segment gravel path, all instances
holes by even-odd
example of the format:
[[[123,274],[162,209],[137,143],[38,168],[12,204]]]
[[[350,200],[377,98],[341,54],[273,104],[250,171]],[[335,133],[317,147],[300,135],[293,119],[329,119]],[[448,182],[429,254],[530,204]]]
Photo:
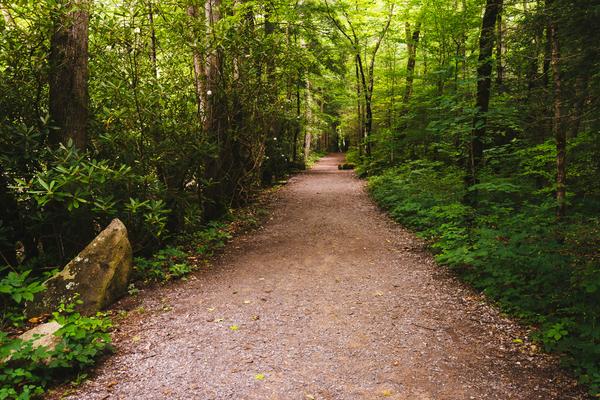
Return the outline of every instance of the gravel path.
[[[368,198],[363,183],[349,171],[337,171],[340,155],[329,155],[308,172],[294,177],[275,197],[271,219],[259,230],[234,238],[210,270],[197,272],[189,280],[139,294],[138,305],[121,323],[115,337],[117,353],[101,364],[94,377],[68,398],[73,399],[379,399],[567,399],[583,397],[573,383],[556,366],[555,360],[538,352],[524,337],[527,333],[435,265],[415,237],[389,220]]]

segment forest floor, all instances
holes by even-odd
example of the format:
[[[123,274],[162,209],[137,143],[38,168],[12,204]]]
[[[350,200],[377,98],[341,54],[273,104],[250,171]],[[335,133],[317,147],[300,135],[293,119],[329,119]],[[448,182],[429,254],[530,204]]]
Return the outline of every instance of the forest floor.
[[[337,166],[344,158],[337,154],[324,157],[313,169],[292,178],[271,203],[271,217],[260,229],[235,237],[209,269],[192,274],[187,280],[138,294],[135,307],[120,322],[114,336],[116,353],[102,362],[91,378],[70,395],[69,399],[386,399],[566,399],[585,398],[575,382],[559,369],[555,358],[541,354],[526,337],[528,331],[502,314],[436,264],[419,240],[391,220],[370,201],[362,182],[350,171],[338,171]]]

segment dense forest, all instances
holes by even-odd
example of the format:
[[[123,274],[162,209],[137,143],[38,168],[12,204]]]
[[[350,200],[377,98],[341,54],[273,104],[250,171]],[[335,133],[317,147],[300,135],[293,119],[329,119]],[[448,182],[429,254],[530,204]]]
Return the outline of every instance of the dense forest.
[[[151,270],[153,254],[178,254],[177,244],[197,240],[222,241],[221,223],[236,209],[253,201],[262,188],[305,166],[317,152],[343,151],[358,175],[367,179],[371,195],[392,217],[427,241],[438,260],[513,315],[536,328],[537,339],[546,350],[560,354],[565,364],[594,394],[600,391],[600,125],[600,3],[595,0],[354,0],[269,1],[197,0],[0,0],[0,266],[0,300],[2,304],[2,359],[15,351],[14,333],[28,323],[22,304],[44,289],[41,282],[72,258],[116,216],[127,226],[135,256]],[[38,371],[40,356],[28,349],[26,367],[2,371],[0,399],[40,393],[54,373]],[[93,349],[55,363],[56,370],[87,364],[103,349],[93,335],[105,335],[106,320],[81,317],[70,333]],[[68,305],[60,317],[69,321]]]

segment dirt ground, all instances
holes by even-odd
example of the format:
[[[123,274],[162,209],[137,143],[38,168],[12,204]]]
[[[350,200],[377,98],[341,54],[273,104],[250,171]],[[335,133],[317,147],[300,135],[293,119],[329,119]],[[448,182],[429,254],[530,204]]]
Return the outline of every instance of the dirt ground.
[[[342,155],[329,155],[308,172],[295,176],[277,195],[271,207],[272,216],[262,228],[234,238],[209,270],[193,274],[189,280],[139,294],[139,307],[122,320],[114,336],[117,352],[98,367],[93,377],[67,398],[72,399],[281,399],[289,400],[332,399],[585,399],[572,380],[559,370],[555,358],[539,354],[526,337],[526,331],[491,307],[481,297],[457,281],[434,262],[414,236],[391,221],[370,201],[360,180],[350,171],[338,171],[337,164],[343,161]]]

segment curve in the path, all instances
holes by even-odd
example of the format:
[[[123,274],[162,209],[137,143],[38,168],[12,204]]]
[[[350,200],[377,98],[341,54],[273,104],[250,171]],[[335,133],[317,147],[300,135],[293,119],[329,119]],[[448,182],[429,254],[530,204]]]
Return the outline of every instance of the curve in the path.
[[[141,307],[123,321],[116,335],[117,353],[102,364],[93,379],[83,385],[71,399],[429,399],[575,399],[577,391],[549,357],[529,354],[524,346],[511,342],[524,332],[436,266],[412,235],[393,223],[372,204],[364,189],[364,184],[350,171],[338,171],[341,155],[329,155],[309,171],[292,178],[273,204],[272,217],[261,229],[235,238],[209,272],[198,272],[190,280],[141,295]]]

